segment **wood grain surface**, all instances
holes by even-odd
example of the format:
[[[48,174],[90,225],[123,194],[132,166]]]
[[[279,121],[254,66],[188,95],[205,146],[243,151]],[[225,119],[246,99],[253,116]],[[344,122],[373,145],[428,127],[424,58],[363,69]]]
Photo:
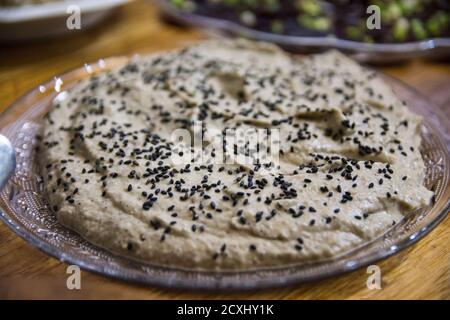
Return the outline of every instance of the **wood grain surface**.
[[[221,298],[236,299],[394,299],[450,299],[450,217],[445,220],[421,241],[396,255],[378,263],[382,273],[382,290],[369,290],[366,286],[368,274],[362,269],[346,275],[317,282],[285,288],[257,291],[223,293],[180,291],[131,284],[84,271],[82,275],[81,290],[68,290],[66,286],[66,271],[67,265],[45,254],[28,244],[0,222],[0,298],[26,298],[41,299],[46,298],[69,299],[95,298],[102,299],[210,299]],[[0,45],[0,111],[4,110],[7,106],[24,93],[56,75],[100,58],[109,56],[157,51],[178,47],[188,42],[206,37],[198,31],[181,28],[162,22],[154,6],[145,1],[135,1],[122,9],[100,26],[92,30],[60,39],[24,44]],[[383,71],[406,82],[427,96],[450,116],[450,64],[445,62],[430,62],[415,60],[404,64],[378,68]]]

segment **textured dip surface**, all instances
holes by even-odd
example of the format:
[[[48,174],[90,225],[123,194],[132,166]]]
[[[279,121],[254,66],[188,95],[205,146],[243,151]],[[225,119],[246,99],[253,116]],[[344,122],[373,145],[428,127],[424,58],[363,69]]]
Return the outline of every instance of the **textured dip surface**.
[[[205,269],[246,269],[289,264],[336,257],[383,234],[410,212],[429,203],[433,193],[422,187],[425,169],[420,153],[420,117],[410,112],[380,77],[337,52],[330,52],[297,60],[272,45],[239,41],[204,42],[179,51],[135,58],[122,68],[100,74],[78,84],[68,92],[65,99],[57,103],[43,121],[39,158],[48,199],[60,222],[93,243],[119,254],[158,265]],[[278,131],[279,163],[271,157],[261,162],[220,164],[214,159],[218,150],[194,146],[172,139],[173,130],[183,128],[193,131],[191,124],[202,121],[204,142],[213,141],[212,131],[230,129],[262,129],[268,133]],[[182,155],[189,151],[208,160],[174,164],[172,155]],[[249,152],[233,146],[233,154]]]

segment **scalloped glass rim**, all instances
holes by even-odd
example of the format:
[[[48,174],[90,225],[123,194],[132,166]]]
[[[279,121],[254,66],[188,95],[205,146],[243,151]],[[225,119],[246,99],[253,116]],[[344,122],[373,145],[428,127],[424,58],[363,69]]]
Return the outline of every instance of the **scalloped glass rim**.
[[[242,290],[291,285],[316,280],[349,272],[390,256],[414,243],[431,231],[436,225],[446,217],[450,208],[450,137],[447,131],[450,126],[448,119],[435,107],[413,89],[390,77],[384,76],[396,92],[412,106],[414,111],[424,116],[423,134],[426,151],[422,151],[427,160],[428,178],[436,192],[435,201],[430,207],[411,214],[384,235],[374,241],[334,259],[305,264],[300,264],[283,267],[236,272],[223,272],[188,270],[157,266],[129,259],[104,250],[89,243],[73,232],[58,224],[54,215],[45,205],[45,201],[39,191],[34,174],[30,177],[24,176],[19,168],[0,193],[0,219],[18,235],[34,246],[64,262],[77,265],[87,270],[124,280],[173,288],[228,290]],[[25,123],[36,122],[48,110],[50,103],[57,94],[53,90],[56,81],[53,79],[21,97],[0,116],[0,133],[9,138],[16,148],[19,167],[33,173],[35,166],[32,159],[25,156],[27,148],[22,149],[23,138],[27,144],[31,138],[21,131]],[[79,80],[109,69],[120,66],[129,61],[128,57],[115,57],[106,59],[66,73],[59,77],[64,83],[64,88],[69,88]]]
[[[272,42],[289,49],[293,51],[304,52],[309,50],[328,49],[334,48],[347,51],[353,53],[355,58],[361,61],[374,62],[390,62],[422,56],[441,56],[446,54],[450,54],[450,38],[431,38],[420,41],[400,43],[366,43],[332,37],[308,37],[281,35],[267,32],[259,31],[249,28],[228,20],[213,18],[196,14],[178,11],[165,0],[152,0],[162,11],[170,17],[180,22],[196,26],[202,27],[209,31],[215,30],[233,35],[243,36],[256,40]]]

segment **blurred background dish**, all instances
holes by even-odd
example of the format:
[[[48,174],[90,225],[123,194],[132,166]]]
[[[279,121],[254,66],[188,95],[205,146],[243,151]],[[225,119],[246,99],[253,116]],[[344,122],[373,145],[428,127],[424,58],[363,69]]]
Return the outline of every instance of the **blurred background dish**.
[[[155,0],[163,12],[173,20],[187,24],[204,27],[226,35],[237,35],[276,43],[291,51],[300,52],[312,52],[332,48],[340,49],[352,53],[360,60],[374,62],[391,62],[419,56],[439,57],[450,53],[450,2],[446,0],[361,0],[357,1],[341,0],[322,1],[318,0],[265,0],[261,1],[247,0]],[[369,29],[366,24],[373,11],[367,8],[372,5],[379,7],[381,28]]]
[[[102,21],[107,17],[118,7],[129,1],[127,0],[76,0],[72,1],[54,0],[0,0],[0,41],[5,42],[9,42],[26,41],[64,35],[70,33],[83,31],[89,29]],[[81,15],[81,28],[78,30],[73,30],[67,27],[66,21],[74,11],[68,10],[71,5],[77,6]]]

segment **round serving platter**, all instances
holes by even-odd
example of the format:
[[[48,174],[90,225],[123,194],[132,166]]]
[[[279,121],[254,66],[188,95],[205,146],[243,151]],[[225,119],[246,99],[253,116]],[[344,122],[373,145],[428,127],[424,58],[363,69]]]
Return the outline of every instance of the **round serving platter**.
[[[406,101],[411,110],[423,116],[425,121],[421,127],[422,144],[421,151],[427,168],[425,186],[436,193],[431,206],[413,212],[381,237],[372,242],[334,259],[305,264],[298,264],[274,268],[243,271],[239,272],[189,270],[157,266],[119,256],[91,244],[74,232],[59,224],[54,213],[47,205],[42,190],[42,185],[35,159],[36,135],[39,121],[52,106],[54,100],[64,98],[65,92],[79,81],[98,73],[122,66],[130,59],[126,57],[115,57],[98,61],[55,78],[24,95],[0,115],[0,133],[10,140],[16,151],[16,165],[15,172],[0,192],[0,219],[16,233],[34,246],[64,262],[77,265],[84,269],[120,279],[142,283],[174,288],[205,289],[222,290],[226,289],[241,290],[290,285],[345,273],[370,264],[394,254],[419,240],[445,218],[450,208],[450,147],[449,122],[440,110],[413,89],[395,79],[384,76],[400,98]],[[6,170],[5,163],[0,163],[0,170]]]

